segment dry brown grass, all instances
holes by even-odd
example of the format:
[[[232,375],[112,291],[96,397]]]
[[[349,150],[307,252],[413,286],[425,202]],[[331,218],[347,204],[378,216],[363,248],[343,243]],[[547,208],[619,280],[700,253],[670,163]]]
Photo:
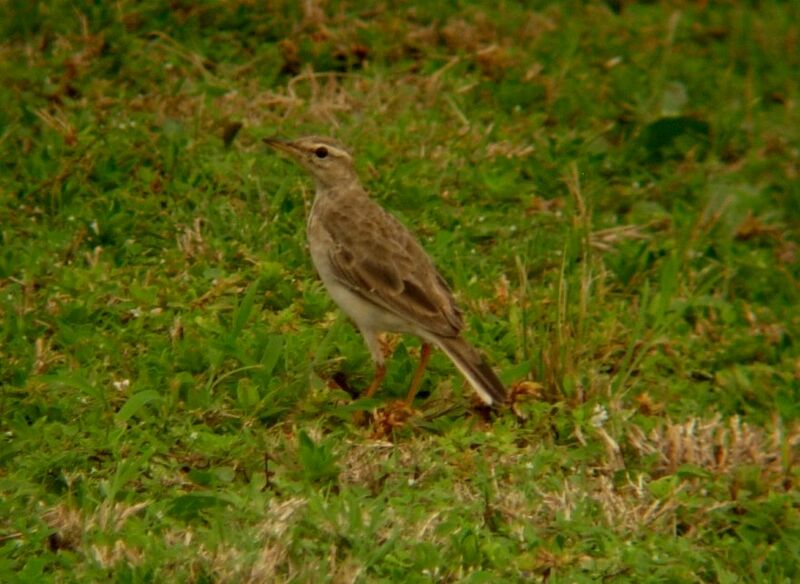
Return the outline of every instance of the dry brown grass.
[[[506,454],[494,453],[487,460],[492,496],[487,501],[484,490],[465,478],[473,474],[478,454],[471,451],[450,462],[448,472],[464,477],[454,482],[446,504],[412,522],[408,513],[397,513],[390,504],[384,510],[383,538],[398,534],[408,540],[446,544],[450,535],[436,529],[456,507],[466,513],[501,514],[514,532],[531,525],[547,531],[563,520],[570,521],[578,510],[585,515],[587,508],[596,508],[601,513],[595,520],[621,534],[651,531],[672,534],[678,522],[686,520],[685,497],[708,487],[692,474],[674,481],[668,493],[656,496],[650,488],[651,481],[676,474],[684,464],[713,474],[720,480],[735,476],[739,469],[757,466],[770,488],[790,489],[790,470],[796,466],[800,444],[800,428],[784,429],[777,421],[768,429],[755,428],[735,417],[724,420],[716,417],[709,420],[693,419],[678,423],[667,420],[647,434],[634,424],[628,425],[621,448],[603,427],[605,417],[598,413],[595,429],[607,446],[607,460],[590,468],[563,469],[555,487],[555,481],[521,480],[518,474],[540,446],[520,448]],[[288,581],[309,576],[306,568],[290,555],[292,531],[308,517],[308,500],[303,497],[273,497],[253,531],[261,545],[257,553],[226,544],[193,550],[195,569],[212,574],[220,582],[245,582]],[[122,562],[133,567],[142,561],[144,551],[113,537],[131,517],[145,510],[150,503],[146,501],[133,505],[104,503],[91,515],[65,506],[50,507],[41,516],[54,531],[50,547],[82,553],[104,568],[112,568]],[[430,458],[431,437],[423,436],[396,444],[382,441],[350,442],[342,453],[340,484],[365,487],[377,496],[397,481],[412,483],[423,493],[440,478],[440,467],[420,468],[420,462]],[[355,582],[363,573],[363,565],[353,560],[350,552],[333,544],[328,558],[333,582]],[[540,550],[531,561],[538,574],[583,560]],[[188,548],[194,546],[192,530],[168,531],[162,535],[168,545]],[[639,459],[657,456],[656,475],[628,470],[618,474],[624,467],[635,468]],[[347,517],[335,515],[317,528],[334,533],[347,531]],[[716,498],[715,507],[735,504],[736,489],[731,487],[729,501]],[[92,534],[113,534],[106,544],[92,543]],[[692,515],[696,527],[706,520],[705,515]]]
[[[785,429],[776,417],[771,428],[764,429],[742,422],[739,417],[732,417],[726,420],[716,416],[709,420],[691,419],[681,423],[667,422],[654,429],[646,435],[638,426],[632,425],[627,429],[627,442],[639,456],[657,455],[657,470],[664,473],[674,473],[681,465],[689,464],[714,473],[730,473],[745,465],[754,465],[760,467],[765,475],[777,478],[785,476],[797,464],[800,444],[800,428]]]
[[[150,505],[150,501],[143,501],[132,505],[103,502],[94,513],[86,513],[65,505],[61,505],[49,508],[42,513],[42,518],[53,531],[49,539],[51,549],[57,550],[61,549],[84,553],[103,568],[111,568],[121,561],[129,565],[137,565],[141,560],[143,551],[126,542],[121,538],[115,538],[109,543],[89,543],[91,534],[120,532],[131,517],[140,513]]]

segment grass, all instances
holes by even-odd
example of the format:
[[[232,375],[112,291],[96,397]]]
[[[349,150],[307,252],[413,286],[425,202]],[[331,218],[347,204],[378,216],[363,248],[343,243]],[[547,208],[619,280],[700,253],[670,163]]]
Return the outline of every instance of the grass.
[[[792,2],[658,3],[407,3],[397,10],[378,2],[9,2],[0,29],[0,416],[0,581],[81,581],[292,582],[455,581],[791,582],[800,579],[800,365],[798,37],[798,8]],[[336,134],[357,153],[359,171],[371,193],[417,233],[454,288],[467,315],[468,336],[487,352],[504,380],[517,388],[523,421],[505,411],[487,418],[444,356],[436,354],[416,404],[419,413],[403,427],[358,426],[352,414],[404,395],[419,347],[415,339],[400,339],[378,401],[354,401],[333,379],[361,389],[373,374],[367,350],[313,275],[303,229],[314,188],[301,171],[265,150],[259,138],[272,135]]]

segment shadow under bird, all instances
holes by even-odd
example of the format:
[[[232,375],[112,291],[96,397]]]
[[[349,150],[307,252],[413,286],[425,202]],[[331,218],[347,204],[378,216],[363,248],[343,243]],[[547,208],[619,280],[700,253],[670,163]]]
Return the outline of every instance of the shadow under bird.
[[[351,155],[345,147],[332,138],[311,136],[294,140],[264,139],[266,144],[288,155],[311,173],[316,183],[315,199],[308,218],[307,235],[313,263],[326,289],[337,304],[352,320],[364,338],[376,367],[375,376],[365,393],[368,398],[377,390],[386,373],[384,355],[378,338],[382,331],[417,335],[422,341],[420,361],[411,383],[405,403],[410,406],[419,386],[430,355],[431,345],[439,347],[452,361],[484,402],[496,406],[508,401],[508,391],[475,347],[462,338],[463,320],[450,289],[430,258],[413,236],[401,223],[370,198],[358,179]]]

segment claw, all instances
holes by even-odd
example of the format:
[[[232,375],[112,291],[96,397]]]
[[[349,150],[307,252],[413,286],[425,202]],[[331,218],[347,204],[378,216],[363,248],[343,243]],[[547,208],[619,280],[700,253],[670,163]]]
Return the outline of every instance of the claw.
[[[395,401],[376,411],[373,418],[373,429],[372,438],[384,438],[391,435],[395,429],[405,426],[407,421],[415,414],[415,410],[405,402],[401,400]]]

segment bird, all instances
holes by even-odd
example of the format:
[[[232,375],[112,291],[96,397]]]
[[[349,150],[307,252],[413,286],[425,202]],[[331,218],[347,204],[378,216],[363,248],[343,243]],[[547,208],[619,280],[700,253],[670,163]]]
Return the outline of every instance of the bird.
[[[434,345],[445,353],[485,404],[496,408],[508,402],[508,391],[480,352],[462,336],[464,325],[463,317],[450,288],[430,257],[407,228],[391,214],[371,198],[359,180],[350,151],[335,138],[308,135],[291,141],[275,137],[263,138],[264,143],[292,159],[309,172],[315,181],[315,196],[307,221],[307,238],[312,261],[325,288],[334,301],[352,321],[364,339],[375,366],[375,375],[363,395],[372,398],[386,375],[386,365],[379,335],[386,332],[415,335],[421,339],[420,359],[403,404],[411,408]]]

